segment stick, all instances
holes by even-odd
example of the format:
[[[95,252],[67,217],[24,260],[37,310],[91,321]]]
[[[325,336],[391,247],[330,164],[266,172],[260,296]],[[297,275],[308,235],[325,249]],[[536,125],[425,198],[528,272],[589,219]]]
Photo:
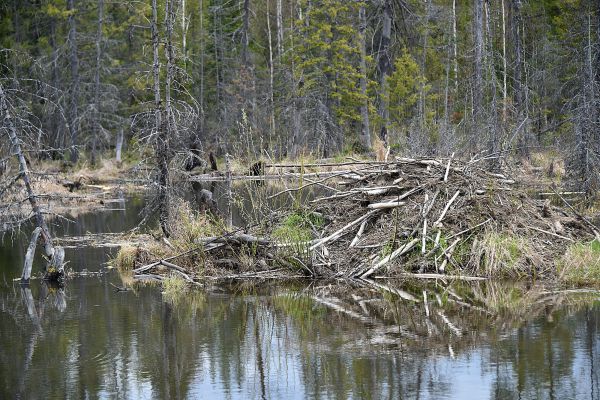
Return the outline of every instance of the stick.
[[[555,233],[538,228],[531,226],[529,226],[529,228],[539,232],[543,233],[560,238],[567,241],[571,242],[575,242],[576,241],[572,239]]]
[[[355,237],[352,241],[349,247],[351,248],[356,246],[358,243],[363,233],[365,228],[368,221],[368,219],[367,217],[361,224],[357,233]]]
[[[446,205],[439,217],[433,225],[434,226],[438,227],[445,216],[453,202],[454,202],[460,193],[460,190],[457,190],[457,191],[454,195]]]
[[[360,223],[364,220],[368,218],[380,210],[373,210],[346,225],[338,230],[332,234],[322,239],[315,244],[310,247],[309,250],[313,250],[332,240],[339,238],[345,231],[354,226]]]
[[[488,218],[487,220],[472,227],[466,229],[450,236],[447,238],[448,240],[461,235],[465,233],[475,229],[481,226],[486,224],[492,220],[492,218]]]
[[[450,169],[451,162],[454,156],[454,154],[453,152],[448,162],[445,173],[444,178],[444,182],[447,182]]]
[[[448,261],[449,261],[452,256],[452,253],[456,245],[460,240],[460,238],[457,238],[444,252],[445,257],[439,269],[440,272],[444,272]]]
[[[427,218],[425,218],[423,222],[422,244],[421,254],[423,255],[425,254],[426,244],[427,225]]]
[[[377,210],[394,208],[399,207],[407,203],[399,201],[394,201],[392,202],[388,202],[374,203],[370,204],[367,206],[369,209],[373,209]]]
[[[415,239],[396,250],[392,253],[381,260],[374,266],[360,276],[363,279],[368,277],[385,265],[396,258],[406,253],[412,249],[419,241],[419,239]]]

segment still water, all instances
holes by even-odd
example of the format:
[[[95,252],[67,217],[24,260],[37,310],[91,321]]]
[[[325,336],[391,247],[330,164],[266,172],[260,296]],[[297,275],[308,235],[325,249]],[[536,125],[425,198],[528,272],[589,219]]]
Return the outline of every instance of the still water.
[[[4,238],[0,251],[0,398],[47,399],[119,398],[336,399],[361,398],[462,399],[593,399],[600,398],[600,294],[589,293],[575,297],[514,283],[490,283],[430,282],[425,285],[412,282],[386,282],[375,285],[363,282],[264,283],[257,286],[243,282],[212,287],[204,293],[194,292],[178,299],[165,299],[157,287],[142,287],[125,292],[115,292],[113,285],[123,285],[117,271],[68,281],[65,288],[53,288],[35,280],[27,290],[12,281],[20,275],[27,237],[18,235]],[[124,210],[100,211],[71,217],[73,222],[57,221],[53,228],[58,236],[118,232],[132,228],[139,219],[142,201],[128,201]],[[74,271],[102,271],[114,249],[89,247],[67,250],[66,258]]]

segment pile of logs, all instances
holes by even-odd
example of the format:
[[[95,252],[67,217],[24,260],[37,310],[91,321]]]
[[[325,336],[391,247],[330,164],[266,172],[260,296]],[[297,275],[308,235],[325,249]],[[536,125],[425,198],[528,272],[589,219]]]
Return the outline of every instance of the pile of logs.
[[[314,177],[304,180],[305,184],[276,193],[274,197],[316,185],[327,189],[331,192],[304,205],[306,211],[320,214],[328,224],[314,231],[313,241],[298,243],[282,243],[269,239],[269,232],[250,229],[249,233],[233,230],[219,237],[197,238],[198,247],[184,253],[139,267],[133,271],[136,280],[162,280],[166,271],[180,276],[190,283],[197,283],[206,277],[241,279],[267,277],[286,278],[299,276],[317,278],[369,278],[406,275],[435,279],[451,270],[454,278],[470,280],[480,275],[481,249],[488,234],[525,238],[538,256],[529,270],[539,273],[556,261],[572,243],[599,238],[594,225],[577,213],[561,195],[566,207],[552,206],[547,196],[533,198],[512,179],[503,173],[488,170],[482,161],[464,162],[451,157],[447,159],[416,159],[398,158],[390,162],[357,162],[342,166],[344,171],[313,172]],[[186,259],[191,253],[202,254],[203,276],[186,267]]]
[[[343,175],[333,194],[313,200],[310,207],[333,221],[326,226],[318,240],[309,247],[313,255],[313,270],[317,276],[365,278],[376,275],[395,275],[408,272],[446,273],[449,265],[456,271],[473,274],[479,260],[474,259],[475,249],[484,234],[491,231],[510,236],[515,235],[528,238],[539,251],[541,258],[551,264],[558,255],[562,255],[570,243],[599,236],[593,225],[570,208],[552,207],[549,200],[530,198],[515,182],[503,173],[488,171],[481,162],[463,162],[453,159],[416,159],[398,158],[390,163],[363,166]],[[461,259],[455,258],[455,252],[461,248]]]

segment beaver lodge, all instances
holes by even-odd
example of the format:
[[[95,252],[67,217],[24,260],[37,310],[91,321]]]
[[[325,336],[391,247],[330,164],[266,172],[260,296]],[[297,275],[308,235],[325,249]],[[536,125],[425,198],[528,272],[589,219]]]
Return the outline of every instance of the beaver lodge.
[[[597,282],[600,269],[600,240],[594,225],[576,211],[559,192],[553,193],[551,198],[535,198],[527,194],[527,190],[505,173],[489,170],[483,160],[466,162],[454,159],[414,159],[398,158],[391,162],[355,163],[350,170],[328,172],[321,179],[316,172],[300,186],[283,190],[269,197],[293,196],[310,186],[326,186],[331,193],[302,203],[248,229],[225,228],[219,220],[207,214],[194,214],[186,206],[179,207],[178,224],[171,239],[145,246],[123,248],[115,262],[124,269],[131,270],[134,280],[161,280],[172,274],[197,284],[208,278],[364,278],[414,276],[423,278],[446,276],[463,279],[497,277],[510,278],[559,279],[570,282]]]

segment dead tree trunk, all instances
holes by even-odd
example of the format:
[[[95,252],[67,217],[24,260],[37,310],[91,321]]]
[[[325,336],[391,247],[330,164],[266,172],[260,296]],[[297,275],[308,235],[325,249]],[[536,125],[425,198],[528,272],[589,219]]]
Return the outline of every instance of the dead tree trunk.
[[[515,108],[517,117],[517,124],[524,124],[521,129],[522,133],[519,137],[519,146],[518,144],[519,153],[523,156],[528,156],[530,143],[529,138],[529,131],[526,123],[521,122],[527,117],[523,110],[526,106],[525,101],[525,88],[522,79],[522,69],[523,65],[522,56],[523,51],[521,29],[522,29],[521,0],[512,0],[512,15],[513,19],[512,24],[515,56],[514,67]]]
[[[388,143],[389,112],[388,97],[388,89],[387,78],[390,74],[391,70],[390,43],[391,39],[392,11],[391,0],[385,0],[383,6],[382,25],[381,40],[379,53],[378,68],[380,82],[379,105],[379,114],[382,120],[382,124],[379,136],[386,146]]]
[[[483,111],[483,62],[483,48],[484,44],[483,39],[483,0],[475,0],[474,5],[474,15],[473,19],[474,41],[475,52],[474,67],[473,94],[473,110],[474,130],[470,136],[470,143],[471,151],[475,150],[477,145],[476,140],[477,136],[476,135],[477,130],[481,128],[481,123]]]
[[[369,112],[368,108],[369,100],[367,92],[367,81],[366,50],[366,29],[367,27],[366,12],[364,4],[361,4],[359,11],[359,24],[360,46],[360,85],[362,98],[362,103],[360,108],[361,112],[361,135],[360,139],[361,145],[364,149],[370,149],[371,147],[370,129]]]
[[[276,13],[277,35],[277,48],[279,61],[282,58],[284,49],[283,47],[284,37],[283,28],[282,5],[282,0],[276,0]]]
[[[91,165],[96,165],[97,159],[97,142],[101,132],[100,115],[100,75],[102,59],[103,20],[104,0],[98,0],[98,12],[97,31],[95,44],[96,50],[96,62],[94,74],[94,115],[92,139],[91,160]]]
[[[71,77],[70,103],[68,117],[69,128],[71,139],[71,162],[76,163],[79,158],[78,118],[79,82],[79,63],[78,50],[76,38],[77,34],[75,16],[74,0],[67,0],[67,10],[70,11],[68,18],[69,33],[68,34]]]
[[[165,109],[164,119],[162,113],[162,105],[160,89],[159,39],[158,26],[158,17],[157,0],[152,0],[152,18],[151,27],[153,47],[153,85],[154,89],[156,141],[155,154],[157,160],[158,170],[158,182],[157,205],[159,213],[159,222],[164,235],[168,237],[170,232],[168,225],[169,219],[169,203],[168,184],[169,180],[168,161],[168,136],[167,127],[169,124],[169,113]],[[170,0],[166,1],[166,13],[165,17],[167,22],[171,20],[170,15]],[[172,49],[168,42],[165,49],[168,59]]]
[[[63,270],[64,250],[60,247],[54,247],[52,243],[52,239],[44,218],[39,206],[37,202],[37,198],[31,184],[27,163],[21,146],[21,142],[18,135],[10,113],[8,100],[1,84],[0,85],[0,110],[3,120],[3,124],[7,129],[12,151],[18,161],[20,169],[20,176],[24,183],[29,202],[31,206],[37,227],[32,234],[32,239],[28,249],[22,276],[22,282],[27,283],[30,278],[34,253],[37,241],[41,233],[44,246],[44,252],[50,263],[50,268],[46,271],[47,275],[52,274],[51,278],[58,278],[63,275]]]

